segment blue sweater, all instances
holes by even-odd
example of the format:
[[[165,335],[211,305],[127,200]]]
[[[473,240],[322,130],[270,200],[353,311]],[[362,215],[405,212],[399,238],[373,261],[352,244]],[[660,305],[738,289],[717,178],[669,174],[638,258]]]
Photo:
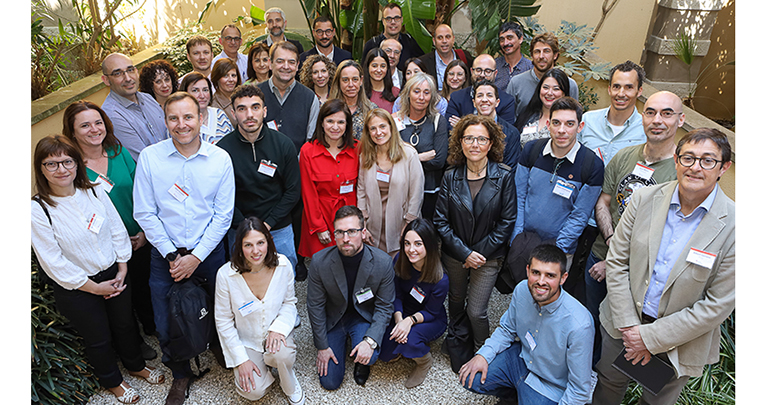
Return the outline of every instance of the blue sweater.
[[[517,193],[518,212],[512,238],[524,231],[536,232],[543,241],[556,239],[556,245],[568,254],[574,254],[577,240],[583,231],[601,192],[604,173],[604,164],[591,150],[579,144],[573,163],[565,157],[554,177],[552,172],[558,160],[550,154],[543,155],[543,150],[551,139],[547,139],[527,143],[523,149],[515,175],[515,182]],[[533,164],[531,158],[536,152],[537,156]]]

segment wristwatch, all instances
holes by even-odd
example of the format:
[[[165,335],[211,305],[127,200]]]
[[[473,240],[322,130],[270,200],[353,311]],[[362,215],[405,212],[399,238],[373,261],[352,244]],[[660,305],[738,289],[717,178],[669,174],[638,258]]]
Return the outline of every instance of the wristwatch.
[[[369,336],[365,336],[363,339],[363,341],[367,342],[370,346],[372,350],[376,350],[378,346],[376,341],[370,337]]]
[[[178,252],[174,251],[169,253],[165,256],[165,259],[170,262],[172,262],[176,259],[178,254],[176,253]]]

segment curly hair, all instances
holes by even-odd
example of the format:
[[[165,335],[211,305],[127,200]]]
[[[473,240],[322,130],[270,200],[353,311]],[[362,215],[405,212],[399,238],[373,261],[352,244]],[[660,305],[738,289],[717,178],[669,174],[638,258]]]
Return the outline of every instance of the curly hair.
[[[489,161],[497,163],[502,162],[505,145],[505,135],[499,125],[492,119],[488,117],[476,115],[465,115],[452,130],[449,141],[448,150],[447,163],[454,165],[462,165],[466,164],[466,157],[463,152],[462,143],[462,138],[469,126],[480,125],[484,126],[489,136],[491,143],[487,155]]]
[[[299,75],[300,83],[312,90],[314,90],[314,84],[312,78],[312,70],[314,65],[319,62],[324,62],[326,68],[329,76],[327,83],[327,88],[331,91],[331,85],[333,80],[333,76],[336,70],[337,65],[335,63],[324,56],[316,54],[308,57],[303,63]]]
[[[141,68],[139,76],[139,83],[140,91],[149,94],[154,98],[156,97],[154,93],[154,81],[160,72],[166,72],[170,77],[172,85],[172,94],[178,90],[178,76],[176,70],[168,61],[162,59],[150,62],[146,64]]]

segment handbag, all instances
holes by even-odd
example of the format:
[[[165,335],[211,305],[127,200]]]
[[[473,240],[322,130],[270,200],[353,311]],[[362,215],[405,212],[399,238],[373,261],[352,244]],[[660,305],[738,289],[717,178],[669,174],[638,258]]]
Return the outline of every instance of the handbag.
[[[449,354],[452,371],[458,373],[463,364],[467,363],[474,355],[474,345],[472,329],[469,317],[464,310],[456,319],[450,320],[447,331],[447,335],[444,340],[442,350],[446,350]]]

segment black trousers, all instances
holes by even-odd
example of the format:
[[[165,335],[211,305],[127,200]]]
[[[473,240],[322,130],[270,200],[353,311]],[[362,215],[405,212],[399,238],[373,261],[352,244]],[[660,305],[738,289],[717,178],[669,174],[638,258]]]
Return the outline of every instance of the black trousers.
[[[128,371],[139,372],[146,366],[139,347],[141,339],[133,315],[129,280],[126,280],[127,288],[117,296],[109,299],[79,290],[67,290],[54,283],[53,289],[57,308],[70,322],[79,335],[83,337],[86,356],[102,386],[109,388],[117,387],[123,380],[116,361],[116,354]],[[98,283],[102,281],[112,279],[116,276],[118,268],[116,263],[111,267],[91,277],[93,281]]]
[[[155,332],[155,325],[149,285],[150,265],[150,259],[152,246],[148,241],[144,246],[132,252],[132,256],[128,263],[128,277],[130,278],[132,291],[131,295],[133,307],[137,318],[142,325],[145,334],[150,335]]]

